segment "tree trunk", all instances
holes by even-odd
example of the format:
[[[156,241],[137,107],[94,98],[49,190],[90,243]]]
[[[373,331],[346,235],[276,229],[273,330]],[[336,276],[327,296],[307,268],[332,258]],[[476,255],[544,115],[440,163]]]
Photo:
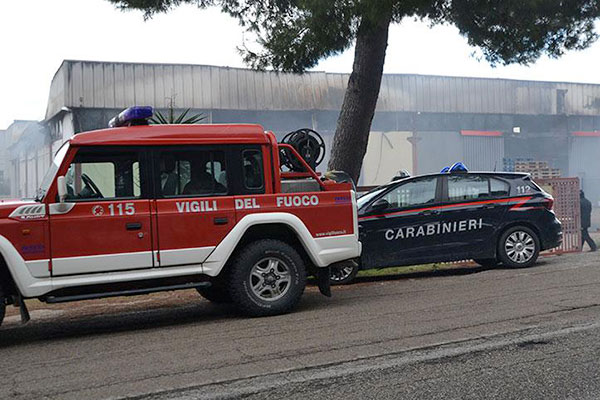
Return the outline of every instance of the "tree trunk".
[[[359,177],[364,155],[366,151],[371,124],[374,114],[380,89],[387,45],[389,27],[391,20],[391,15],[387,14],[374,23],[363,20],[360,25],[357,34],[353,67],[345,94],[336,129],[328,169],[346,171],[357,183]]]

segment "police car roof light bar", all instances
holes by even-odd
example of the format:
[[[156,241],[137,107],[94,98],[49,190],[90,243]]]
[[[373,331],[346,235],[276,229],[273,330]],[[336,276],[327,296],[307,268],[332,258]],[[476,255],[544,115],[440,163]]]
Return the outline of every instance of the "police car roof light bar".
[[[109,125],[110,128],[127,126],[144,125],[148,125],[148,119],[153,116],[153,108],[150,106],[134,106],[128,108],[124,110],[115,117],[110,120]]]
[[[457,162],[451,166],[449,170],[450,173],[467,173],[468,171],[467,167],[461,162]]]

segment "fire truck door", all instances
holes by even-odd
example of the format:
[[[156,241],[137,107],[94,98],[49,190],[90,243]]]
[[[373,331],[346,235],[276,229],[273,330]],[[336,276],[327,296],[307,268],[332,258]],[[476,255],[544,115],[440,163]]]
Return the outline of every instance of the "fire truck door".
[[[82,148],[77,153],[65,177],[67,182],[67,198],[65,202],[50,204],[50,219],[52,274],[56,276],[149,268],[153,266],[150,210],[150,200],[146,198],[140,167],[140,152],[134,149],[120,148]]]
[[[234,198],[230,196],[227,179],[227,167],[226,152],[212,147],[198,146],[173,147],[158,151],[153,158],[157,161],[155,169],[155,186],[157,194],[156,204],[158,240],[157,264],[161,267],[201,264],[230,231],[235,224]]]

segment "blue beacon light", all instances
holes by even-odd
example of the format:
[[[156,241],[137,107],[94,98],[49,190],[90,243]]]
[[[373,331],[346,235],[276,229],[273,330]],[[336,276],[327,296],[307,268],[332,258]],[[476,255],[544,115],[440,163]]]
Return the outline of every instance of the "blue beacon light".
[[[468,172],[468,170],[466,166],[461,162],[456,162],[451,166],[447,166],[443,168],[440,172],[441,173],[454,173],[458,172],[458,173],[462,172],[464,173]]]
[[[457,162],[450,167],[450,172],[468,172],[468,170],[466,166],[461,162]]]
[[[110,120],[109,125],[110,128],[117,127],[129,126],[142,125],[148,125],[148,119],[153,116],[153,108],[150,106],[134,106],[128,108],[124,110],[115,117]]]

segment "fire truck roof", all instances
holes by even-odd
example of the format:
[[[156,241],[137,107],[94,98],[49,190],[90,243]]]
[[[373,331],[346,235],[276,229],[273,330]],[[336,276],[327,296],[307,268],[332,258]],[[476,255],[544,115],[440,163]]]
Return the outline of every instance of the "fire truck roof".
[[[239,144],[265,144],[269,142],[264,128],[257,124],[190,124],[188,125],[148,125],[112,128],[93,131],[77,134],[71,139],[71,144],[76,146],[127,145],[210,144],[220,144],[224,143]]]

